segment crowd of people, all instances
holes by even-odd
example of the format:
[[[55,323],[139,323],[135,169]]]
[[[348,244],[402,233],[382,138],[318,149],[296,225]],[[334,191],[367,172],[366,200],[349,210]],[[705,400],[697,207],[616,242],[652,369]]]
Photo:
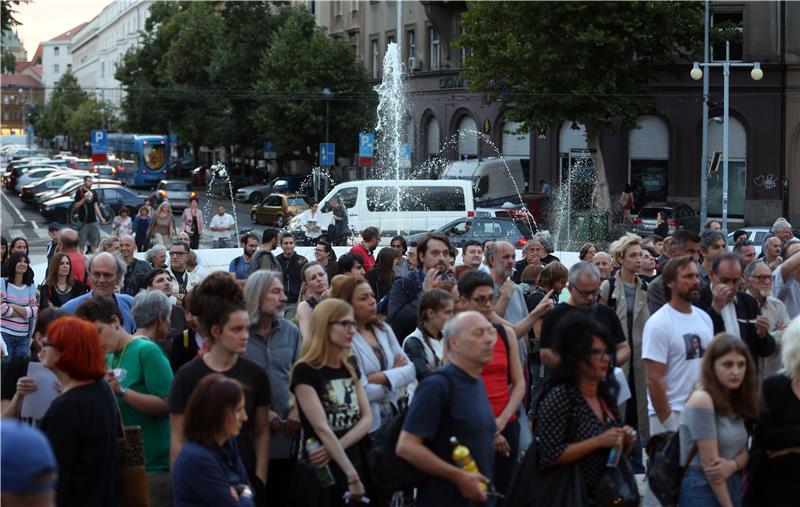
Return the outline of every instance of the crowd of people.
[[[588,505],[604,505],[612,471],[640,481],[648,461],[643,450],[655,434],[678,434],[683,473],[679,495],[680,506],[794,505],[800,492],[795,477],[800,467],[800,245],[785,218],[776,221],[759,257],[745,236],[729,252],[715,221],[699,233],[686,230],[643,238],[627,232],[609,245],[586,243],[569,267],[556,258],[549,235],[540,232],[525,244],[519,261],[514,247],[505,241],[467,242],[457,250],[446,236],[433,231],[411,245],[400,235],[381,248],[381,231],[368,226],[353,247],[338,256],[324,236],[316,237],[312,260],[297,253],[293,234],[272,228],[239,237],[242,250],[225,271],[205,272],[193,257],[203,230],[202,213],[192,204],[182,216],[179,238],[166,203],[150,218],[148,209],[119,221],[116,246],[83,254],[92,235],[68,228],[51,230],[46,278],[35,280],[25,239],[2,240],[2,505],[115,506],[146,489],[149,506],[333,506],[359,504],[436,506],[523,505],[543,487],[540,473],[564,473]],[[121,482],[121,438],[134,426],[141,443],[144,483]],[[397,427],[388,449],[400,477],[407,466],[417,471],[416,479],[398,490],[388,490],[374,464],[391,429]],[[37,362],[54,375],[58,392],[39,417],[23,416],[25,400],[42,388]],[[157,244],[149,247],[138,240],[146,222]],[[222,234],[230,225],[221,217],[208,228]],[[19,418],[38,430],[8,421]],[[133,255],[147,247],[146,261]]]

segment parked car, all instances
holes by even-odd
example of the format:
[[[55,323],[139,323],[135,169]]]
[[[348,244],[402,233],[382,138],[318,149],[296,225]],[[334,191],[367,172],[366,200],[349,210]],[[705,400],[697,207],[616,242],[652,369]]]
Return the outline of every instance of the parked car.
[[[186,181],[178,180],[161,180],[156,187],[156,191],[161,201],[165,200],[168,201],[173,211],[182,211],[190,206],[190,200],[197,197],[196,192],[192,190],[190,183]]]
[[[275,226],[281,228],[293,217],[310,208],[310,197],[304,194],[283,194],[275,193],[267,196],[261,203],[254,206],[251,211],[251,219],[254,224],[266,224]]]
[[[57,197],[66,196],[74,196],[75,191],[83,184],[83,178],[80,177],[64,183],[59,189],[44,192],[35,195],[34,200],[37,208],[41,209],[41,205],[45,202]],[[92,184],[100,184],[104,183],[110,185],[121,186],[120,182],[116,180],[102,179],[95,179]]]
[[[748,227],[734,228],[729,225],[729,230],[731,230],[727,237],[728,250],[732,250],[735,243],[733,239],[734,233],[738,230],[746,231],[748,236],[747,239],[753,241],[757,256],[760,255],[765,241],[768,237],[772,236],[771,230],[769,226],[761,227]]]
[[[52,173],[46,177],[30,184],[22,186],[19,196],[22,202],[30,204],[35,203],[37,195],[56,190],[62,187],[65,183],[76,181],[82,181],[82,174],[76,171],[72,173]]]
[[[658,212],[662,211],[665,213],[669,229],[668,234],[672,234],[679,229],[687,229],[697,231],[700,229],[700,216],[693,208],[686,204],[675,202],[655,202],[647,204],[641,208],[637,217],[633,219],[634,228],[633,232],[641,236],[648,236],[654,233],[656,226],[656,220]]]
[[[117,169],[113,166],[109,165],[93,165],[90,171],[94,174],[101,177],[111,178],[115,178],[117,173]]]
[[[116,215],[123,206],[135,212],[147,196],[138,194],[117,184],[99,183],[101,184],[93,184],[92,189],[97,195],[97,201],[104,210],[104,214],[109,221]],[[74,223],[73,211],[74,195],[65,195],[50,200],[44,203],[40,209],[41,214],[47,219],[56,221],[60,223]]]
[[[466,217],[451,222],[435,230],[444,234],[453,246],[460,248],[467,240],[474,240],[482,243],[491,239],[508,241],[517,248],[522,248],[528,240],[533,237],[533,233],[527,222],[511,218],[493,217]],[[414,241],[420,241],[426,233],[413,234],[405,237],[408,244]]]
[[[61,170],[61,168],[50,166],[45,167],[39,167],[33,168],[23,173],[17,178],[15,186],[15,191],[20,192],[23,186],[37,182],[55,172]]]
[[[298,176],[283,176],[274,178],[268,183],[256,184],[242,187],[237,190],[235,198],[241,202],[248,202],[256,204],[262,202],[264,197],[271,193],[291,193],[299,191],[303,180]]]

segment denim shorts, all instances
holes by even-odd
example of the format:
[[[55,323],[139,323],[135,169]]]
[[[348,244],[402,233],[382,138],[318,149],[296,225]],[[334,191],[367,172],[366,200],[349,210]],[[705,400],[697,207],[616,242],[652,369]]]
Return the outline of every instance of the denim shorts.
[[[721,505],[711,487],[702,469],[694,467],[689,467],[682,480],[679,503],[679,507],[718,507]],[[727,478],[727,486],[733,507],[741,507],[741,492],[740,473],[736,473]]]

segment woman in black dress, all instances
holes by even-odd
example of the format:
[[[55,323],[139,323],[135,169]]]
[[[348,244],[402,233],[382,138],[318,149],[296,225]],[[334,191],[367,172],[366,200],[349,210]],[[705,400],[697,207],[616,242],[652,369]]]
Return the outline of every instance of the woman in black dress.
[[[50,262],[45,283],[39,286],[39,294],[40,308],[56,307],[59,308],[68,301],[86,293],[87,289],[83,283],[74,279],[72,275],[72,268],[70,258],[62,252],[55,252]]]
[[[544,467],[565,465],[577,462],[583,474],[587,491],[591,498],[591,492],[607,469],[606,465],[612,448],[623,448],[626,453],[630,452],[636,438],[636,432],[629,426],[624,426],[614,396],[615,386],[610,386],[607,380],[607,370],[613,366],[612,359],[614,347],[605,331],[587,317],[579,316],[564,321],[558,329],[555,345],[560,361],[553,375],[552,386],[544,396],[536,412],[538,416],[535,426],[535,431],[539,452],[539,466]]]
[[[800,468],[800,318],[795,318],[784,331],[781,342],[781,352],[783,368],[780,373],[768,377],[763,381],[762,389],[763,411],[755,432],[755,446],[765,452],[755,463],[756,486],[753,492],[747,491],[745,498],[745,505],[767,505],[771,507],[796,506],[800,497],[800,483],[797,479]]]

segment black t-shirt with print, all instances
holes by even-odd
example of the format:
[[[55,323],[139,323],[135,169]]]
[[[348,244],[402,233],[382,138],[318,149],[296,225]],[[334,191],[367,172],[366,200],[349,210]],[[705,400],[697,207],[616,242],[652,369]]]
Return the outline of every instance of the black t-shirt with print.
[[[262,406],[269,406],[271,400],[269,380],[265,371],[253,362],[240,357],[232,368],[223,372],[215,372],[199,357],[182,366],[175,375],[168,400],[167,405],[169,413],[184,414],[189,398],[197,385],[204,377],[212,373],[220,373],[225,376],[237,380],[244,385],[245,395],[245,407],[248,419],[243,425],[237,439],[238,444],[244,466],[251,474],[255,469],[254,428],[256,409]]]
[[[329,426],[337,437],[341,437],[357,424],[361,416],[355,381],[347,367],[333,368],[325,366],[317,369],[306,363],[297,363],[292,372],[290,389],[294,394],[296,386],[302,384],[310,386],[316,391],[326,415]],[[320,440],[301,408],[299,412],[301,422],[305,437]],[[350,364],[356,376],[360,376],[358,367],[354,360]]]
[[[92,190],[92,199],[85,201],[79,210],[80,217],[84,223],[92,223],[97,222],[96,212],[94,206],[97,196],[96,192]],[[87,192],[86,188],[82,185],[76,192],[74,200],[76,203],[84,198]]]

